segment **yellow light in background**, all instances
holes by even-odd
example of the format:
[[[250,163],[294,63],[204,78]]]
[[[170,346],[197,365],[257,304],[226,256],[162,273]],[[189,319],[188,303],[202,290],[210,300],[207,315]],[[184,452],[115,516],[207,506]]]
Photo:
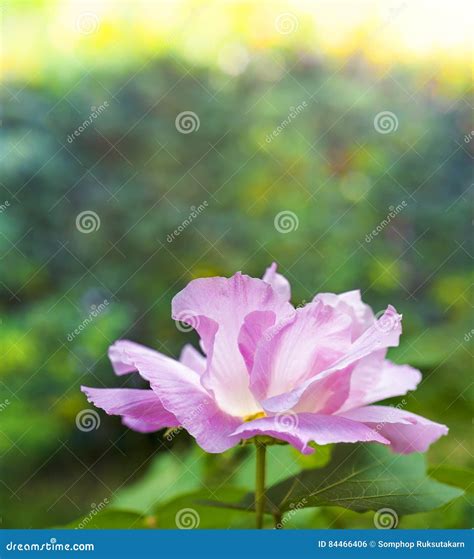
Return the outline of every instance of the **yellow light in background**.
[[[168,0],[153,2],[149,0],[61,0],[54,4],[15,4],[4,12],[3,67],[7,74],[29,76],[32,72],[65,59],[103,63],[115,56],[121,61],[128,55],[148,56],[165,52],[176,52],[194,61],[216,64],[229,73],[239,73],[246,66],[246,57],[254,51],[272,47],[296,47],[345,58],[353,52],[362,52],[370,61],[384,65],[396,62],[415,62],[428,59],[452,60],[457,71],[472,60],[471,32],[473,21],[473,11],[470,0],[338,0],[234,1],[212,0]]]

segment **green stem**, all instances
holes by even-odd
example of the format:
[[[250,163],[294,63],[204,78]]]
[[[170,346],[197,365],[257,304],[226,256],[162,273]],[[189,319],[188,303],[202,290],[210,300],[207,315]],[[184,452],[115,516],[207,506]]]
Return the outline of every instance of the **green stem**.
[[[256,485],[255,496],[256,518],[256,529],[263,529],[263,523],[265,503],[265,472],[266,450],[266,445],[260,442],[256,442]]]

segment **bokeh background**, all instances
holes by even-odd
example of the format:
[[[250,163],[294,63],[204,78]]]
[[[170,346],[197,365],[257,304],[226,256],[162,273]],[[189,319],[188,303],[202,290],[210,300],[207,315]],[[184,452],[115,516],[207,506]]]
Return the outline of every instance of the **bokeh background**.
[[[425,377],[416,393],[406,396],[408,409],[449,425],[450,433],[430,449],[427,462],[447,479],[465,476],[472,465],[472,330],[470,289],[472,272],[472,155],[474,143],[470,87],[472,9],[468,2],[376,1],[253,2],[181,1],[51,1],[7,2],[2,11],[2,177],[0,187],[0,342],[0,382],[1,512],[3,527],[43,527],[66,524],[105,504],[148,513],[155,506],[210,483],[252,487],[253,458],[244,447],[219,458],[202,454],[184,432],[168,441],[159,433],[144,436],[125,429],[119,419],[100,414],[100,425],[89,431],[77,428],[77,415],[90,408],[79,386],[141,386],[137,378],[114,378],[105,353],[115,338],[132,338],[176,357],[183,343],[197,341],[170,319],[170,298],[194,277],[231,274],[239,270],[258,277],[273,260],[293,284],[293,303],[308,301],[318,292],[359,289],[377,312],[392,302],[404,316],[404,336],[392,358],[421,368]],[[299,512],[289,522],[292,527],[373,527],[372,517],[329,508]],[[468,527],[468,493],[441,510],[401,519],[400,527]],[[301,458],[284,447],[276,448],[270,479],[281,479],[301,467]]]

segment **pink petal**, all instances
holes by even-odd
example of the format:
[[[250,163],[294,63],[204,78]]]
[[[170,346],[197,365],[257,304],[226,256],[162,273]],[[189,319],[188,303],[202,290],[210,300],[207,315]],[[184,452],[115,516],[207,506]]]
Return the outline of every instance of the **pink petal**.
[[[386,406],[366,406],[338,414],[338,417],[343,417],[360,422],[372,428],[390,441],[391,447],[395,452],[405,454],[413,452],[425,452],[432,443],[448,433],[448,428],[444,425],[433,422],[425,418],[398,408]]]
[[[349,394],[340,411],[348,410],[383,400],[391,397],[405,395],[409,390],[414,390],[422,378],[420,371],[407,365],[398,365],[384,359],[384,350],[368,356],[360,360],[355,367],[351,376],[351,385]]]
[[[253,366],[255,353],[259,342],[269,328],[274,325],[276,318],[275,313],[271,311],[254,311],[246,316],[239,333],[238,342],[239,349],[247,366],[249,374],[251,373]]]
[[[388,444],[387,440],[374,430],[360,423],[335,416],[306,413],[296,414],[289,413],[277,416],[260,418],[240,425],[233,433],[242,439],[247,439],[259,435],[268,435],[288,442],[304,454],[312,454],[315,450],[307,444],[313,441],[320,445],[343,442],[349,443],[363,441],[373,441]]]
[[[284,301],[289,301],[291,298],[291,289],[290,284],[286,278],[282,275],[277,272],[277,265],[274,261],[271,266],[267,268],[264,275],[262,279],[266,282],[270,284],[279,297]]]
[[[127,340],[119,340],[109,347],[108,354],[115,372],[118,376],[137,371],[136,367],[133,364],[133,356],[139,354],[153,357],[162,354],[152,349],[137,343]]]
[[[206,368],[206,358],[191,345],[187,343],[182,349],[179,360],[182,364],[188,367],[198,373],[199,375],[203,374]]]
[[[313,377],[330,366],[344,355],[351,346],[350,318],[319,302],[314,302],[296,310],[293,315],[268,330],[258,345],[251,377],[251,389],[258,399],[268,398],[289,392],[305,381]]]
[[[232,417],[221,410],[206,389],[201,385],[199,375],[181,363],[163,355],[153,356],[145,354],[137,354],[133,359],[133,363],[141,376],[149,381],[151,387],[165,408],[176,417],[178,424],[184,427],[196,440],[199,445],[206,451],[212,453],[222,452],[233,446],[238,442],[238,438],[230,436],[232,432],[241,422],[240,418]]]
[[[340,294],[324,293],[318,294],[314,300],[320,300],[325,304],[331,306],[350,315],[353,321],[353,340],[357,339],[361,334],[375,322],[375,318],[372,309],[366,304],[362,302],[361,295],[359,290],[355,290]]]
[[[293,308],[289,304],[281,300],[269,284],[261,280],[237,273],[231,278],[220,277],[197,279],[190,282],[187,287],[175,296],[172,303],[173,318],[187,323],[194,327],[201,337],[207,357],[207,369],[202,378],[203,385],[213,393],[221,408],[234,416],[243,416],[261,411],[249,388],[249,377],[245,361],[238,347],[238,337],[246,316],[255,311],[273,311],[277,317],[289,312]]]
[[[164,408],[156,394],[151,390],[134,389],[124,388],[93,388],[82,386],[81,389],[86,395],[89,402],[102,409],[109,415],[121,415],[124,423],[131,428],[137,431],[144,432],[156,431],[166,427],[174,427],[179,425],[175,417]]]
[[[306,380],[294,390],[269,398],[262,403],[265,410],[272,412],[279,412],[291,409],[295,409],[302,397],[317,402],[318,393],[321,389],[321,381],[337,372],[353,366],[357,361],[370,354],[385,348],[398,345],[401,329],[401,317],[392,306],[389,306],[383,315],[375,324],[367,329],[336,362],[327,369],[315,376]],[[331,380],[326,381],[326,387],[330,386]]]

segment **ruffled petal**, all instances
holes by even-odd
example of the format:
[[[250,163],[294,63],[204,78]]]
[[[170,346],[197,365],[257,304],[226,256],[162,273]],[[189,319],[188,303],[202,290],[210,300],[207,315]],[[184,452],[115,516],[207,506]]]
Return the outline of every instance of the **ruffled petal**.
[[[423,417],[394,407],[384,406],[365,406],[344,412],[337,416],[360,422],[370,427],[379,433],[390,442],[391,447],[396,453],[406,454],[414,452],[426,452],[430,445],[448,432],[447,426],[433,422]]]
[[[280,299],[269,283],[237,273],[230,278],[219,277],[198,279],[192,281],[179,293],[174,298],[172,304],[173,319],[182,321],[194,327],[201,337],[207,358],[207,368],[202,377],[202,383],[214,396],[222,409],[235,416],[243,416],[258,412],[260,409],[249,388],[249,377],[245,361],[239,349],[238,340],[241,328],[247,315],[255,311],[273,312],[277,318],[292,310],[292,306]]]
[[[187,343],[182,349],[179,360],[182,364],[188,367],[198,373],[199,375],[203,374],[206,368],[206,358],[191,345]]]
[[[349,395],[340,410],[341,411],[352,409],[393,397],[405,395],[407,392],[416,388],[422,377],[420,371],[408,365],[398,365],[387,360],[377,351],[376,354],[369,355],[358,362],[351,375],[351,385]]]
[[[160,353],[152,349],[137,343],[127,340],[119,340],[109,347],[108,355],[115,373],[120,376],[129,373],[138,371],[137,370],[133,363],[133,356],[140,355],[145,355],[151,358],[161,355]]]
[[[318,294],[314,300],[320,300],[325,304],[337,309],[341,312],[347,313],[353,320],[353,340],[357,339],[361,334],[375,322],[375,317],[373,312],[369,305],[365,304],[361,298],[360,290],[353,290],[341,294],[323,293]]]
[[[274,261],[266,270],[262,280],[270,284],[279,297],[284,301],[289,301],[291,298],[291,289],[289,281],[282,275],[277,272],[277,265]]]
[[[150,432],[159,430],[166,427],[177,427],[179,423],[174,415],[169,412],[164,408],[156,394],[151,390],[120,388],[93,388],[82,386],[81,389],[86,395],[89,402],[102,409],[109,415],[118,415],[122,416],[124,424],[137,431],[142,432]]]
[[[251,390],[259,400],[287,393],[308,379],[313,377],[330,366],[344,355],[351,345],[350,318],[321,302],[315,302],[300,308],[290,317],[284,321],[278,323],[267,331],[258,345],[251,377]]]
[[[299,414],[284,414],[277,416],[260,418],[240,425],[233,434],[244,440],[259,435],[268,435],[286,441],[304,454],[312,454],[315,450],[308,444],[313,441],[319,445],[344,442],[349,443],[363,441],[388,444],[387,440],[379,433],[361,423],[335,416],[306,413]]]
[[[270,327],[274,325],[276,319],[274,311],[254,311],[246,316],[239,333],[238,342],[239,349],[247,366],[249,374],[251,373],[253,366],[255,353],[258,345],[262,338]]]
[[[142,354],[133,356],[133,364],[141,376],[146,379],[166,410],[175,416],[179,425],[184,427],[196,440],[199,445],[206,451],[212,453],[222,452],[233,446],[238,442],[238,438],[230,436],[232,432],[241,421],[240,418],[233,417],[222,411],[209,393],[202,385],[198,374],[181,363],[164,355],[152,356]]]
[[[341,358],[334,363],[327,369],[303,382],[295,389],[269,398],[262,402],[264,409],[271,412],[280,412],[295,408],[304,395],[306,401],[318,402],[318,393],[321,389],[321,381],[337,372],[347,370],[346,375],[350,374],[356,362],[370,354],[385,348],[398,345],[401,329],[401,317],[392,306],[389,306],[383,315],[354,342]],[[330,386],[331,381],[327,380],[324,385]]]

